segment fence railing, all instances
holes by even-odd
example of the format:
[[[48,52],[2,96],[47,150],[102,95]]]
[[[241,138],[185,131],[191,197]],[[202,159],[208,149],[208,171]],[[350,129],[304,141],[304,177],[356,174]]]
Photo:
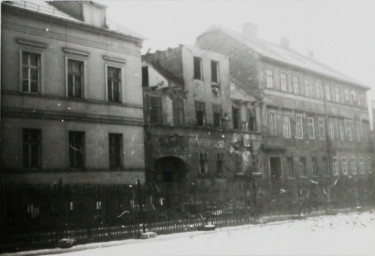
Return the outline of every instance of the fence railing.
[[[150,184],[141,186],[117,185],[23,185],[9,184],[0,186],[0,229],[1,251],[11,251],[52,246],[56,246],[56,241],[65,238],[73,238],[79,243],[94,241],[101,241],[136,237],[142,229],[161,233],[180,232],[192,230],[209,222],[219,226],[223,226],[252,223],[259,218],[269,219],[273,216],[299,216],[311,213],[327,213],[336,208],[364,206],[374,206],[375,200],[374,188],[371,180],[363,180],[353,184],[348,184],[340,182],[330,187],[318,184],[311,184],[307,186],[274,187],[248,182],[235,182],[227,183],[223,186],[213,186],[207,187],[204,183],[182,184]]]

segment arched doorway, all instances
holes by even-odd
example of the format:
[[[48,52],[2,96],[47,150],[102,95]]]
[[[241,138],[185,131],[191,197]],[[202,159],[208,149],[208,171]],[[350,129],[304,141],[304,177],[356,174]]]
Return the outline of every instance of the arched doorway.
[[[157,159],[154,163],[154,169],[159,181],[167,183],[182,183],[185,177],[186,173],[186,169],[185,162],[181,159],[177,157],[169,156],[168,157],[164,157]]]

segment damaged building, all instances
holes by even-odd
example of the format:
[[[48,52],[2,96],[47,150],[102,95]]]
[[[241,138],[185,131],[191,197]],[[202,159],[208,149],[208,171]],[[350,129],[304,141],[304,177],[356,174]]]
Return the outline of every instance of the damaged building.
[[[194,184],[203,183],[209,186],[224,186],[227,180],[238,174],[251,172],[259,172],[258,156],[260,147],[260,109],[253,97],[246,94],[229,77],[229,58],[216,52],[201,49],[195,46],[181,45],[179,47],[147,54],[143,56],[142,68],[145,116],[145,137],[146,163],[146,177],[149,181]]]

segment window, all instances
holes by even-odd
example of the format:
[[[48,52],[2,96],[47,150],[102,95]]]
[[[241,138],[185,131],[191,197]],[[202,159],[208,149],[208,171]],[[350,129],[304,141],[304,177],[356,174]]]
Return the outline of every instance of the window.
[[[327,161],[328,161],[327,157],[323,157],[322,160],[322,170],[324,175],[327,176],[329,175],[328,168],[327,169],[328,165]]]
[[[203,80],[202,71],[202,59],[198,57],[194,57],[194,79]]]
[[[299,77],[295,76],[293,78],[293,84],[294,92],[295,94],[299,94]]]
[[[338,158],[336,157],[334,157],[332,158],[333,162],[332,160],[333,175],[337,176],[339,174],[338,163]]]
[[[142,87],[148,87],[149,85],[149,77],[148,66],[144,66],[143,68],[142,66]]]
[[[220,82],[219,67],[219,62],[213,61],[211,61],[211,82],[217,84]]]
[[[290,120],[290,116],[288,114],[284,114],[283,119],[283,127],[284,137],[286,138],[290,138],[291,136],[291,131]]]
[[[287,163],[287,167],[288,177],[295,177],[293,162],[293,157],[287,157],[286,161]]]
[[[236,107],[232,107],[232,113],[233,125],[233,129],[240,129],[240,109]]]
[[[196,117],[197,125],[201,126],[205,125],[205,103],[203,102],[197,102],[196,100],[195,105]]]
[[[77,168],[83,168],[85,164],[84,161],[86,160],[84,159],[85,153],[85,143],[84,132],[73,131],[69,131],[69,151],[70,167]]]
[[[358,122],[356,124],[356,132],[357,142],[360,142],[361,140],[361,124],[362,123]]]
[[[84,76],[84,62],[75,60],[68,59],[68,96],[71,97],[82,97],[83,93],[83,89],[84,81],[83,82]]]
[[[36,53],[27,52],[23,51],[22,54],[22,92],[37,93],[38,93],[39,89],[40,79],[41,55]]]
[[[318,176],[317,163],[317,159],[316,157],[312,157],[312,175],[314,176]]]
[[[340,91],[338,87],[335,87],[335,98],[336,102],[340,102],[341,101],[340,98]]]
[[[213,105],[213,126],[217,128],[220,128],[222,126],[221,123],[222,109],[221,105]]]
[[[357,96],[356,91],[353,90],[351,93],[352,93],[352,101],[354,105],[357,103]]]
[[[307,78],[305,81],[305,94],[308,98],[309,97],[311,96],[310,83],[310,82]]]
[[[248,130],[251,131],[256,131],[256,117],[255,110],[253,109],[249,109],[247,110],[248,116],[248,124],[247,122]]]
[[[39,168],[41,164],[41,130],[37,129],[23,129],[23,167],[26,168]]]
[[[208,173],[208,154],[206,153],[199,153],[199,166],[200,174],[203,175]]]
[[[281,86],[281,90],[285,92],[287,91],[287,77],[286,73],[281,73],[280,76]]]
[[[277,135],[277,120],[276,113],[274,112],[269,111],[269,127],[270,135]]]
[[[306,162],[306,158],[304,157],[300,157],[299,159],[300,163],[301,175],[303,177],[307,177],[307,173]]]
[[[334,124],[334,120],[329,120],[329,136],[331,140],[334,140],[335,136],[334,138],[335,135],[334,133],[335,129]]]
[[[315,98],[316,96],[316,87],[314,83],[311,83],[310,86],[310,94],[312,98]]]
[[[350,120],[345,120],[346,131],[347,135],[348,141],[352,142],[353,141],[352,126],[350,122],[348,121]]]
[[[303,116],[301,115],[296,115],[296,138],[302,139],[303,137]]]
[[[219,175],[223,173],[224,167],[224,153],[217,153],[217,174]]]
[[[308,135],[310,139],[315,139],[314,124],[314,119],[312,117],[308,117],[307,119],[308,129]]]
[[[162,104],[161,97],[155,96],[149,96],[149,104],[150,108],[149,112],[150,116],[150,124],[162,124]]]
[[[323,98],[322,95],[322,85],[320,81],[316,81],[316,96],[318,99],[322,99]]]
[[[326,94],[326,99],[327,101],[331,101],[331,89],[329,85],[327,85],[325,86]]]
[[[122,134],[118,134],[110,133],[109,136],[109,157],[110,169],[113,169],[122,167],[121,161],[122,151],[122,143],[123,139],[122,138]]]
[[[344,99],[345,103],[348,103],[349,101],[349,93],[348,89],[345,89],[344,92]]]
[[[120,98],[121,80],[121,68],[107,67],[107,95],[108,101],[113,102],[120,102]]]
[[[347,175],[348,173],[348,166],[347,159],[346,157],[342,157],[342,169],[343,175]]]
[[[267,88],[273,88],[273,71],[271,69],[267,69],[266,72],[266,78]]]
[[[345,140],[344,125],[344,120],[339,120],[339,126],[340,140],[343,141]]]
[[[325,121],[324,119],[320,119],[318,120],[319,130],[319,135],[320,139],[324,140],[325,138]]]
[[[356,175],[357,173],[357,166],[355,158],[354,157],[350,160],[352,160],[351,163],[351,167],[352,175]]]
[[[365,174],[365,168],[363,160],[363,158],[360,158],[359,161],[359,170],[360,174]]]
[[[174,99],[173,102],[173,116],[174,124],[175,126],[182,125],[184,122],[183,100],[179,99]]]

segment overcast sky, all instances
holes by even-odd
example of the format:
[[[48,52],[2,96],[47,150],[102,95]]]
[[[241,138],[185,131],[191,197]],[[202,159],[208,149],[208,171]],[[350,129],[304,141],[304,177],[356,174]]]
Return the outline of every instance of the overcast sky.
[[[143,35],[147,38],[143,46],[142,52],[145,53],[150,47],[152,52],[170,47],[175,47],[179,44],[194,44],[196,37],[214,23],[231,29],[240,32],[245,22],[252,22],[258,25],[259,35],[262,39],[279,44],[281,36],[289,38],[291,47],[306,56],[309,50],[313,50],[315,58],[330,66],[367,85],[374,88],[369,94],[369,98],[375,99],[375,1],[294,1],[290,0],[280,1],[269,0],[263,1],[228,1],[220,0],[192,1],[173,0],[113,1],[102,2],[108,6],[107,17],[116,22]]]

